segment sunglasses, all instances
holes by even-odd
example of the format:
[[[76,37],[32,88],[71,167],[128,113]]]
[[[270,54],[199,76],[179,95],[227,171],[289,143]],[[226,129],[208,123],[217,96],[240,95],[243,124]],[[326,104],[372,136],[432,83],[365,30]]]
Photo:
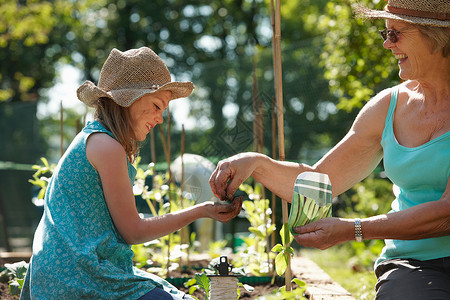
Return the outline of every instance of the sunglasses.
[[[379,30],[379,32],[384,41],[386,41],[388,38],[391,43],[395,43],[398,42],[400,32],[405,30],[411,27],[411,25],[400,30],[387,29],[387,28],[383,30]]]

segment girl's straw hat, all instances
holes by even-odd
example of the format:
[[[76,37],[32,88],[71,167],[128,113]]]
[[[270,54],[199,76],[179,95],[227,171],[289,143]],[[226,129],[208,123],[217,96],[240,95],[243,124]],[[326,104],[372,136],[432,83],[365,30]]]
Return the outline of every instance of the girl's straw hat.
[[[424,25],[444,27],[450,27],[450,0],[388,0],[388,4],[385,6],[384,11],[374,10],[369,9],[360,4],[355,5],[354,10],[361,16],[373,19],[381,18],[386,19],[390,19],[403,21],[411,23]]]
[[[89,106],[94,106],[98,99],[102,97],[106,97],[111,99],[121,106],[128,107],[135,101],[146,94],[153,93],[163,90],[167,90],[172,92],[170,100],[189,96],[194,88],[193,82],[171,82],[171,78],[170,73],[163,61],[149,48],[143,47],[138,49],[134,49],[122,52],[114,48],[102,67],[97,87],[92,81],[85,81],[77,90],[77,95],[80,101]]]

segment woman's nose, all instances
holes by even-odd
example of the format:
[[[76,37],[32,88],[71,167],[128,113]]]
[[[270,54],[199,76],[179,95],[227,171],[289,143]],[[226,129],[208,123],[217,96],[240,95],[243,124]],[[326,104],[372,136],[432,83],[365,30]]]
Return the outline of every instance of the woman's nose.
[[[393,43],[389,40],[391,39],[387,39],[383,42],[383,46],[385,49],[389,49],[396,43]]]

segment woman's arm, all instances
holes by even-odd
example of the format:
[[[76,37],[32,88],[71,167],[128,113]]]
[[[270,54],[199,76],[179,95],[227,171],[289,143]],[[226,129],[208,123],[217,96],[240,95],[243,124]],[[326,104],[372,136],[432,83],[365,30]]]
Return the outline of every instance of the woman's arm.
[[[237,198],[232,204],[222,204],[209,201],[176,212],[150,218],[141,219],[136,208],[134,195],[128,175],[127,158],[123,147],[115,140],[105,134],[97,133],[90,136],[87,143],[86,149],[87,157],[99,174],[102,182],[103,192],[110,214],[115,225],[121,235],[127,243],[132,244],[140,243],[158,238],[174,232],[200,218],[208,217],[222,222],[226,222],[239,214],[241,208],[242,200]]]
[[[256,180],[285,200],[290,202],[292,198],[294,183],[298,174],[307,171],[313,171],[327,174],[331,180],[333,196],[339,195],[369,175],[382,159],[381,137],[389,105],[390,95],[390,88],[380,93],[365,105],[355,120],[350,130],[344,138],[320,160],[313,166],[289,162],[276,161],[264,155],[255,153],[244,153],[236,155],[220,162],[210,178],[210,184],[213,191],[220,199],[230,199],[241,183],[251,176]]]
[[[412,240],[436,237],[450,235],[450,179],[449,179],[444,193],[440,200],[423,203],[401,211],[382,215],[374,216],[361,220],[362,233],[364,239],[389,239]],[[326,218],[295,229],[299,235],[295,237],[296,241],[301,245],[308,247],[315,247],[323,250],[346,241],[354,240],[354,220],[350,219],[330,218]]]
[[[423,203],[404,210],[384,215],[376,216],[362,220],[364,238],[371,239],[390,239],[411,240],[450,235],[450,177],[447,183],[446,189],[442,196],[439,200]]]

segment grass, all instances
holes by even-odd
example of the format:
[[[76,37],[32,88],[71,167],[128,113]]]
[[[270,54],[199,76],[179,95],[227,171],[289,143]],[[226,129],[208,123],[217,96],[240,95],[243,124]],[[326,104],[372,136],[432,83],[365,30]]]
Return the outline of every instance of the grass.
[[[354,296],[357,300],[375,299],[375,292],[374,288],[377,280],[374,272],[365,270],[355,271],[353,266],[356,266],[354,257],[351,256],[347,248],[333,247],[324,251],[313,249],[304,249],[300,250],[300,255],[309,258],[317,264],[335,281]]]

